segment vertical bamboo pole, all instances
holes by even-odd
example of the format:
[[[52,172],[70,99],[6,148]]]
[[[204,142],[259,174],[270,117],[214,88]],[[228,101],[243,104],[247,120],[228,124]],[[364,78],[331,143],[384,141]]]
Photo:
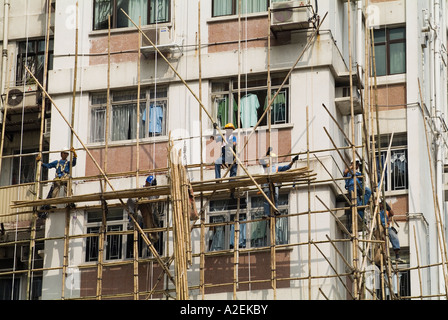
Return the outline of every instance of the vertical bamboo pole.
[[[110,68],[111,60],[111,18],[108,14],[108,52],[107,81],[106,104],[106,118],[104,140],[105,144],[104,155],[104,160],[103,164],[104,172],[107,173],[108,157],[109,136],[110,126],[110,88],[110,80],[111,72]],[[104,181],[104,191],[106,191],[107,183],[108,182]]]
[[[310,189],[311,187],[309,179],[307,184],[307,188],[308,198],[307,196],[308,212],[307,216],[308,224],[308,279],[308,299],[310,300],[312,299],[311,292],[311,281],[312,277],[311,260],[311,207],[311,191]],[[306,128],[307,150],[307,165],[308,171],[310,168],[310,145],[309,122],[309,108],[307,105],[306,112]]]
[[[141,37],[138,33],[138,46],[137,69],[138,76],[137,95],[137,102],[136,111],[137,115],[136,134],[136,173],[136,188],[140,187],[139,186],[139,173],[140,151],[140,103],[141,81]],[[133,269],[134,273],[133,277],[134,283],[134,300],[139,300],[139,255],[138,238],[139,236],[137,228],[134,228],[133,235]],[[139,27],[141,27],[141,15],[139,18]],[[136,211],[138,210],[136,207]]]
[[[355,185],[354,191],[352,195],[352,220],[353,256],[354,278],[354,295],[355,299],[359,299],[358,286],[359,279],[358,260],[358,228],[357,197],[357,179],[354,179]],[[347,4],[348,16],[348,25],[349,59],[349,66],[350,88],[351,122],[351,127],[352,131],[351,135],[352,141],[352,161],[354,162],[356,158],[355,137],[354,111],[353,88],[353,80],[352,57],[352,51],[351,10],[351,0],[348,0]]]
[[[27,290],[27,298],[31,301],[32,273],[32,267],[33,261],[32,261],[35,249],[36,226],[37,222],[37,211],[34,207],[32,222],[30,240],[30,245],[28,261]],[[51,10],[51,5],[50,1],[47,1],[47,19],[46,38],[44,64],[43,86],[46,87],[47,85],[48,63],[48,57],[50,38]],[[40,112],[41,121],[39,139],[39,154],[42,158],[43,140],[43,133],[45,125],[45,119],[46,105],[45,94],[42,97],[41,114]],[[35,200],[39,199],[40,195],[40,184],[41,160],[36,163],[36,176],[34,188],[35,193],[34,198]],[[0,165],[0,172],[1,170],[1,163]],[[8,80],[9,82],[9,75]]]
[[[414,225],[413,228],[414,238],[416,251],[417,265],[418,274],[419,280],[420,296],[421,298],[423,294],[422,285],[422,281],[420,265],[419,252],[417,239],[415,227]],[[422,298],[421,299],[422,301]]]
[[[102,300],[103,272],[104,250],[105,245],[105,241],[107,234],[107,203],[103,198],[101,201],[102,217],[102,221],[101,226],[99,231],[98,248],[97,274],[97,283],[96,300]]]
[[[140,105],[141,83],[141,36],[142,35],[138,34],[138,46],[137,69],[137,74],[138,79],[137,92],[137,111],[136,142],[136,188],[140,187],[139,186],[140,152]],[[139,26],[141,29],[141,15],[139,18]],[[146,113],[146,107],[145,110]]]
[[[203,196],[203,192],[201,190],[200,199],[201,204],[200,215],[201,213],[200,220],[200,259],[200,292],[202,299],[205,299],[204,281],[205,281],[205,219],[204,200]],[[202,102],[202,68],[201,25],[201,2],[202,1],[198,0],[198,55],[199,63],[198,61],[199,69],[199,98]],[[203,174],[204,170],[203,165],[203,132],[202,109],[200,105],[199,106],[200,135],[200,160],[201,164],[200,171],[200,180],[203,181]]]
[[[65,294],[66,280],[67,270],[69,262],[69,238],[70,216],[70,206],[67,206],[65,213],[64,245],[63,267],[62,272],[62,299],[65,299]],[[79,31],[78,24],[78,17],[79,5],[77,0],[76,5],[76,19],[75,42],[75,53],[74,76],[73,91],[72,102],[71,125],[72,129],[74,127],[75,111],[76,97],[77,81],[78,59],[78,35]],[[73,158],[74,154],[70,151],[69,179],[67,183],[67,196],[72,196],[72,178]],[[74,137],[73,132],[74,131],[70,130],[70,148],[74,148]]]
[[[77,87],[78,55],[78,39],[79,31],[78,22],[79,18],[78,17],[79,5],[77,0],[76,5],[76,19],[75,42],[75,54],[74,75],[73,92],[72,103],[71,126],[74,127],[75,114],[76,94]],[[69,179],[67,189],[67,195],[72,197],[72,179],[73,157],[73,152],[70,152],[70,162]],[[72,131],[70,131],[70,147],[74,149],[74,136]]]

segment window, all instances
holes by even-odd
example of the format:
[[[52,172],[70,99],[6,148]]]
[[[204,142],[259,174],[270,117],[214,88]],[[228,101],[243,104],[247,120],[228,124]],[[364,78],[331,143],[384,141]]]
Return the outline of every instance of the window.
[[[137,90],[131,91],[121,91],[111,92],[110,124],[108,141],[119,141],[136,139],[137,133]],[[152,90],[142,90],[140,97],[140,120],[139,139],[143,138],[166,135],[167,96],[167,92],[166,88],[157,88],[157,93]],[[105,142],[106,126],[107,97],[106,93],[99,93],[91,96],[90,142]]]
[[[14,157],[13,160],[12,174],[11,181],[11,185],[15,185],[20,184],[34,182],[36,177],[36,164],[35,155],[24,155],[28,153],[33,153],[39,151],[36,149],[31,149],[29,150],[22,150],[22,154],[25,156],[18,157]],[[47,176],[48,170],[45,170],[44,177],[43,175],[42,179],[46,180]],[[16,154],[20,154],[19,149],[13,153]],[[48,159],[48,155],[44,155],[44,159]]]
[[[263,196],[249,198],[247,204],[244,198],[240,200],[239,222],[239,235],[238,244],[239,248],[258,247],[268,246],[270,242],[269,237],[270,233],[268,219],[261,219],[264,213],[263,202]],[[235,228],[233,223],[228,223],[235,221],[237,210],[237,199],[232,200],[216,200],[210,202],[209,222],[213,225],[209,228],[208,239],[208,247],[209,251],[217,251],[235,248]],[[288,217],[276,218],[276,244],[286,244],[288,241]],[[281,215],[288,215],[288,194],[280,194],[278,205]]]
[[[126,12],[135,23],[138,23],[140,17],[143,24],[165,23],[170,21],[170,0],[94,0],[94,21],[93,26],[94,30],[108,29],[108,16],[111,15],[111,28],[115,28],[132,27],[133,25],[123,12]]]
[[[99,243],[99,237],[100,227],[102,223],[102,211],[87,212],[87,234],[98,234],[98,236],[89,236],[86,240],[86,256],[85,258],[86,262],[98,261]],[[123,243],[124,237],[119,234],[112,234],[106,236],[105,243],[105,260],[112,260],[121,259],[123,255]],[[108,211],[107,218],[107,230],[108,232],[125,230],[128,221],[125,217],[125,212],[121,209],[114,209]]]
[[[131,259],[134,255],[134,233],[124,235],[119,232],[124,231],[133,230],[133,225],[128,216],[127,212],[121,208],[108,209],[107,218],[107,231],[108,233],[105,239],[104,256],[104,260],[112,260]],[[102,211],[92,211],[87,213],[86,233],[93,235],[86,238],[86,251],[85,262],[94,262],[98,261],[99,247],[99,233],[101,229],[102,219]],[[148,217],[147,213],[143,213],[142,228],[163,228],[163,217],[165,216],[166,204],[165,202],[150,203],[152,217]],[[164,232],[154,232],[146,233],[159,254],[163,254],[163,246]],[[138,242],[138,247],[139,257],[146,257],[150,256],[150,252],[139,233]]]
[[[267,81],[264,77],[263,79],[250,79],[241,82],[240,119],[240,128],[246,128],[255,127],[265,111],[269,103],[267,91]],[[235,128],[238,128],[238,83],[237,79],[231,79],[233,80],[216,82],[212,83],[212,99],[214,106],[217,122],[220,127],[223,127],[230,122],[234,124]],[[282,124],[289,123],[289,85],[286,83],[275,99],[271,106],[271,124]],[[271,79],[271,98],[273,98],[284,79],[279,77]],[[268,115],[265,116],[259,125],[267,125],[267,121]]]
[[[378,29],[374,31],[375,60],[376,66],[376,75],[381,76],[399,74],[406,72],[406,30],[404,26],[399,28],[390,28]]]
[[[238,14],[239,0],[213,0],[212,7],[212,16],[215,17],[221,16],[234,15]],[[251,13],[263,12],[267,11],[268,7],[268,0],[242,0],[241,4],[241,8],[242,14]],[[276,2],[282,2],[280,1],[273,1]]]
[[[26,65],[40,83],[43,83],[44,70],[45,64],[45,58],[46,42],[44,38],[40,40],[32,40],[19,42],[18,47],[17,63],[16,84],[18,86],[35,83],[34,81],[29,73],[25,70]],[[48,62],[48,70],[52,70],[53,66],[53,52],[54,42],[52,38],[49,43]]]
[[[382,146],[381,155],[380,159],[377,156],[378,176],[378,182],[381,179],[380,162],[383,168],[387,165],[384,177],[384,184],[386,191],[408,190],[408,160],[407,162],[408,155],[406,137],[397,134],[392,144],[390,156],[388,163],[385,162],[387,158],[387,147],[386,144],[390,140],[386,138],[382,139],[382,145],[384,141],[384,146]]]

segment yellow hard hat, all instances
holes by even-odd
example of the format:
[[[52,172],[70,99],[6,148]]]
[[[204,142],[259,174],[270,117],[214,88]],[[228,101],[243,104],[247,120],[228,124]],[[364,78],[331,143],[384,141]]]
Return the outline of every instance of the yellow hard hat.
[[[231,129],[235,130],[235,128],[233,124],[231,123],[227,123],[229,124],[226,124],[224,128],[227,129]]]

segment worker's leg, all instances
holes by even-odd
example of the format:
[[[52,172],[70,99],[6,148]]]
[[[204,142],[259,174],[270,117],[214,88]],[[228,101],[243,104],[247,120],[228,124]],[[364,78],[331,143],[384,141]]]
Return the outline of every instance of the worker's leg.
[[[233,164],[230,170],[230,177],[233,177],[237,175],[237,164]]]
[[[53,185],[53,189],[52,196],[50,197],[55,198],[59,197],[59,194],[61,185],[61,181],[59,180],[54,180]]]
[[[221,177],[221,164],[219,164],[215,163],[215,179],[220,179]]]
[[[270,216],[270,213],[271,207],[267,200],[265,198],[263,204],[264,211],[264,215],[266,216]],[[263,192],[265,193],[268,198],[270,198],[270,191],[268,187],[267,188],[263,188]]]

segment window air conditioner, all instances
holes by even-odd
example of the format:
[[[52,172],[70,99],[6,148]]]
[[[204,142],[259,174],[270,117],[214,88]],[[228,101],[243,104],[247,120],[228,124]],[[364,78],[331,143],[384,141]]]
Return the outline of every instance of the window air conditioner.
[[[144,36],[142,33],[141,36],[141,42],[142,48],[148,49],[153,48],[152,44],[148,41],[147,36],[159,49],[172,43],[171,35],[171,31],[169,27],[160,27],[162,28],[155,29],[151,29],[143,30]]]
[[[12,87],[8,91],[7,100],[7,104],[8,108],[15,109],[26,107],[24,108],[31,107],[36,107],[38,103],[38,96],[37,85],[27,85],[23,86]]]
[[[310,19],[312,16],[310,5],[309,5],[308,1],[287,1],[285,2],[280,2],[272,3],[271,18],[271,26],[275,31],[294,30],[305,29],[309,28],[310,23]]]

